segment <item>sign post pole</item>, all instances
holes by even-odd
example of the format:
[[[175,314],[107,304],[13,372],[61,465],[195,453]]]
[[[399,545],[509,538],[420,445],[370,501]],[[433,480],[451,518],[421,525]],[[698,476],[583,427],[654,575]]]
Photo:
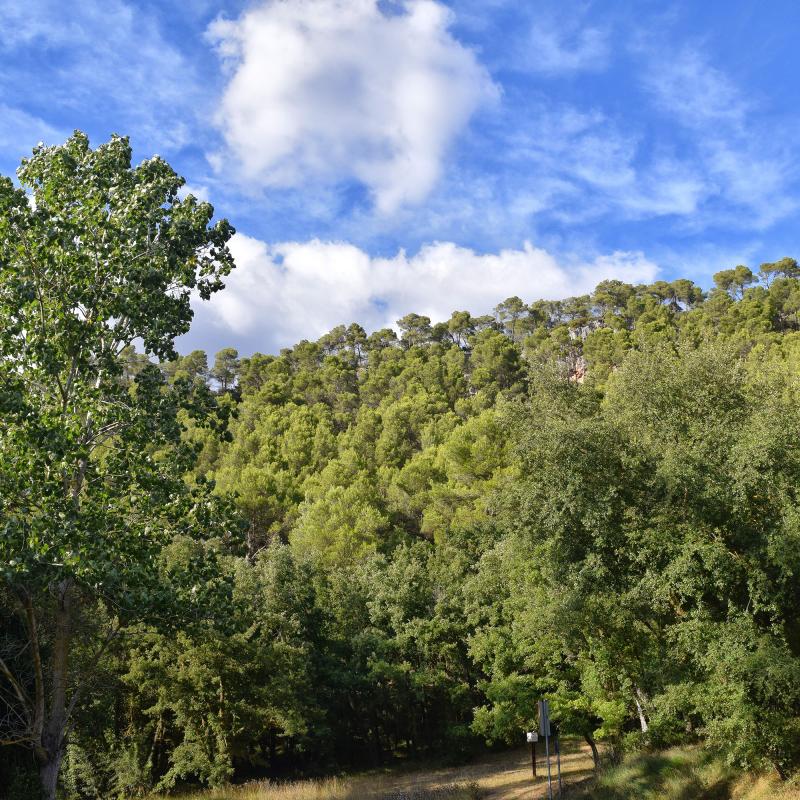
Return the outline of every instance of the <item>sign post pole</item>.
[[[551,771],[550,761],[549,746],[549,736],[545,736],[546,754],[547,771],[548,791],[548,796],[549,800],[553,800],[552,784]]]
[[[562,782],[560,760],[560,739],[558,726],[555,726],[555,744],[557,764],[558,788],[558,796],[561,797],[563,789]]]
[[[552,783],[549,747],[549,738],[551,734],[549,715],[549,705],[548,701],[543,699],[538,702],[539,722],[539,733],[545,737],[545,744],[548,786],[548,800],[553,800]]]
[[[536,750],[536,743],[538,739],[538,734],[534,731],[528,731],[526,735],[531,747],[531,757],[532,775],[534,779],[537,777]]]

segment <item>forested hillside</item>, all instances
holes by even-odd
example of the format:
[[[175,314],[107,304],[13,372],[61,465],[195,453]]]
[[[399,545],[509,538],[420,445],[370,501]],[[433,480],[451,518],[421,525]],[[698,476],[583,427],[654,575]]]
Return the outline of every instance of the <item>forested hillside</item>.
[[[800,267],[788,258],[753,272],[742,266],[719,272],[708,295],[688,279],[639,287],[606,280],[589,296],[532,303],[511,297],[483,318],[458,311],[444,324],[410,313],[393,328],[368,334],[356,323],[272,355],[195,352],[160,365],[165,384],[190,387],[215,401],[220,425],[198,427],[184,411],[183,436],[200,454],[185,480],[194,488],[212,487],[242,532],[213,532],[199,542],[177,534],[162,556],[164,572],[202,560],[204,600],[191,619],[168,629],[132,621],[110,646],[90,701],[81,706],[67,752],[63,783],[68,798],[105,798],[192,783],[215,784],[256,775],[308,774],[385,762],[398,754],[460,756],[481,742],[518,742],[535,717],[536,699],[547,695],[562,732],[578,734],[613,759],[625,749],[700,740],[725,752],[735,764],[790,773],[800,767],[800,534]],[[128,386],[150,362],[128,347],[122,380]],[[7,763],[21,787],[28,757],[21,747]]]

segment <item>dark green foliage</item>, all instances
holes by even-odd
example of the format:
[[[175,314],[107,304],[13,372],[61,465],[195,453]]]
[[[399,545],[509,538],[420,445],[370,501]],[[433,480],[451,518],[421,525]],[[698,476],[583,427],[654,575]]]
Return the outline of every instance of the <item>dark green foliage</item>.
[[[800,765],[798,536],[795,490],[800,477],[797,314],[800,285],[786,260],[762,267],[763,286],[741,268],[722,275],[707,300],[689,280],[635,287],[606,280],[593,296],[529,306],[512,297],[483,319],[459,311],[445,327],[413,314],[401,320],[402,337],[340,326],[315,343],[305,341],[275,357],[221,351],[209,372],[205,353],[195,352],[161,366],[171,383],[216,391],[218,406],[233,418],[227,445],[187,419],[182,438],[202,450],[191,480],[234,496],[248,527],[246,550],[239,556],[220,540],[209,540],[194,557],[188,543],[164,552],[174,569],[187,559],[217,564],[220,586],[232,587],[229,601],[197,624],[166,635],[153,627],[130,628],[130,645],[117,649],[107,679],[114,689],[102,702],[84,708],[68,754],[67,786],[86,796],[133,792],[187,782],[220,783],[239,776],[379,763],[399,753],[464,752],[481,740],[514,742],[534,723],[536,700],[546,694],[563,731],[581,735],[613,761],[630,749],[703,739],[739,765],[768,766],[788,775]],[[124,380],[134,380],[148,365],[126,350]]]
[[[725,273],[707,300],[693,282],[682,280],[637,287],[606,280],[592,296],[526,307],[517,297],[498,305],[494,320],[457,312],[444,327],[412,314],[400,321],[402,338],[339,327],[316,343],[304,342],[274,358],[257,355],[243,363],[242,396],[232,442],[208,463],[208,476],[236,495],[250,522],[250,557],[278,539],[311,571],[303,578],[314,586],[315,646],[305,732],[275,723],[272,750],[251,751],[247,759],[277,768],[285,757],[301,768],[308,752],[322,753],[336,763],[374,763],[398,751],[456,750],[476,737],[514,742],[533,721],[536,700],[546,693],[564,730],[604,744],[612,761],[626,749],[704,738],[740,765],[771,766],[787,774],[799,765],[798,649],[794,488],[800,466],[793,445],[800,433],[794,299],[800,289],[789,259],[763,268],[764,286],[742,268]]]
[[[9,755],[0,771],[4,791],[26,792],[35,754],[41,767],[50,757],[41,736],[46,713],[30,698],[52,696],[55,677],[30,660],[36,652],[51,666],[69,641],[62,706],[63,794],[70,799],[113,797],[266,774],[309,773],[386,761],[398,755],[463,754],[483,740],[514,742],[534,723],[536,700],[548,695],[557,722],[615,760],[625,751],[703,740],[734,765],[772,768],[783,776],[800,770],[800,452],[800,273],[793,259],[718,272],[708,297],[688,279],[642,286],[604,280],[592,295],[531,304],[512,296],[482,318],[460,311],[441,324],[414,313],[370,336],[355,323],[271,356],[220,349],[211,368],[204,351],[177,356],[171,341],[189,325],[189,291],[209,296],[230,266],[225,223],[210,228],[210,206],[176,199],[180,179],[156,159],[131,170],[126,140],[116,139],[95,151],[77,134],[64,148],[38,151],[19,174],[37,194],[35,209],[9,182],[0,186],[0,572],[0,697]],[[106,224],[113,290],[102,291],[77,231]]]

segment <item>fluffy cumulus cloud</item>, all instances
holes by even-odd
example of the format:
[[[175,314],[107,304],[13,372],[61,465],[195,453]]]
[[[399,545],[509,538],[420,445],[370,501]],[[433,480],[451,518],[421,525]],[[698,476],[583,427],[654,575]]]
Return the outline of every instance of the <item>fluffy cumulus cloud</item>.
[[[453,310],[465,309],[477,314],[486,313],[508,296],[518,295],[529,302],[542,297],[559,298],[590,291],[601,279],[613,277],[632,282],[653,281],[658,268],[640,252],[617,252],[587,261],[561,261],[548,252],[526,243],[523,248],[484,254],[450,243],[429,244],[410,256],[402,251],[391,257],[372,257],[355,245],[315,240],[303,243],[287,242],[271,246],[260,240],[237,233],[231,244],[238,267],[228,280],[228,287],[207,305],[198,306],[200,327],[216,327],[215,341],[234,341],[244,350],[258,349],[272,351],[305,338],[316,338],[338,324],[357,321],[370,331],[394,324],[397,319],[412,311],[430,316],[433,321],[447,320]]]
[[[261,186],[299,186],[312,181],[334,183],[356,180],[371,191],[379,211],[390,212],[404,204],[421,202],[436,183],[447,148],[479,105],[493,100],[498,91],[476,57],[450,34],[451,11],[434,0],[406,0],[395,14],[384,10],[376,0],[271,0],[246,11],[238,20],[218,19],[207,33],[216,44],[230,75],[217,118],[228,149],[214,158],[219,167],[230,157],[242,177]]]

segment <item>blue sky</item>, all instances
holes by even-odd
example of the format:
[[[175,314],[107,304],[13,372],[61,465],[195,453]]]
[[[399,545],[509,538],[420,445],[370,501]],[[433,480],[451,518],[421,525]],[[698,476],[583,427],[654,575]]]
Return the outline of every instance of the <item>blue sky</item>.
[[[795,60],[800,4],[789,2],[548,2],[497,0],[289,0],[164,2],[8,0],[0,5],[0,170],[9,175],[36,142],[57,143],[78,127],[98,143],[114,132],[130,135],[137,159],[160,153],[186,178],[189,190],[207,199],[240,231],[232,245],[239,265],[225,292],[196,310],[195,326],[180,346],[272,351],[354,319],[373,330],[412,310],[445,319],[456,308],[483,314],[510,294],[529,300],[583,293],[607,276],[636,282],[686,275],[707,286],[715,270],[794,255],[800,198],[796,136],[798,97]]]

